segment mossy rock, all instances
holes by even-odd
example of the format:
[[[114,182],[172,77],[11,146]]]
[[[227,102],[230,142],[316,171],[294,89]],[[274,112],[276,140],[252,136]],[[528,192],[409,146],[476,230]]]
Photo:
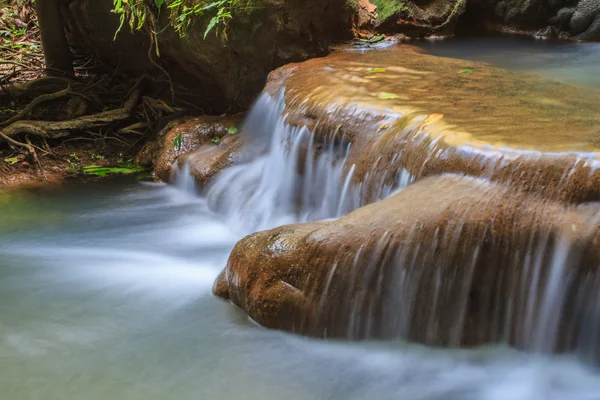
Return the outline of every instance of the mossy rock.
[[[466,8],[466,0],[435,0],[431,2],[402,0],[377,0],[373,2],[377,7],[378,20],[377,25],[378,31],[385,33],[402,33],[408,36],[415,37],[421,37],[435,35],[449,36],[453,35],[455,27],[459,17],[463,14]]]

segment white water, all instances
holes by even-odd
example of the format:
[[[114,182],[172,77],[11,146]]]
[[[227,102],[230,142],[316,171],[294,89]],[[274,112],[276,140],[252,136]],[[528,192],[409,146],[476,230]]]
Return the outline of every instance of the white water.
[[[28,204],[22,222],[36,212],[36,225],[17,224],[2,228],[0,238],[0,356],[0,398],[10,400],[106,400],[222,399],[351,400],[376,399],[431,400],[594,400],[600,398],[600,374],[571,357],[527,354],[499,346],[466,351],[430,349],[397,341],[348,343],[314,340],[263,329],[248,321],[246,314],[211,296],[210,287],[240,233],[233,232],[208,210],[206,201],[169,186],[106,181],[28,196],[18,201]]]

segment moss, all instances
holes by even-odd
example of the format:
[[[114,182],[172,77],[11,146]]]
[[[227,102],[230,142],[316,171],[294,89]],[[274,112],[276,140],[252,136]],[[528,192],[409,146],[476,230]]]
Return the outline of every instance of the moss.
[[[377,7],[378,17],[380,21],[384,21],[395,13],[404,11],[405,12],[409,12],[409,7],[404,1],[398,0],[376,0],[373,2]]]

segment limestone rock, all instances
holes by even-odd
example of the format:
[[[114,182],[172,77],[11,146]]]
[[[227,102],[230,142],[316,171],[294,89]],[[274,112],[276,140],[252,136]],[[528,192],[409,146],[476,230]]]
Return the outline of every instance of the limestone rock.
[[[403,0],[377,0],[373,2],[377,7],[378,19],[377,26],[377,30],[384,33],[402,33],[410,37],[419,37],[435,35],[442,35],[446,36],[453,35],[455,26],[459,18],[466,9],[467,0],[436,0],[432,2],[428,2]]]
[[[230,135],[223,138],[219,144],[207,144],[194,151],[187,154],[179,158],[177,162],[180,167],[187,163],[189,166],[189,172],[201,186],[206,186],[220,172],[226,168],[242,161],[243,157],[243,141],[241,133],[233,136]]]
[[[354,165],[353,180],[371,193],[363,204],[380,198],[379,189],[386,185],[396,186],[400,172],[406,171],[415,179],[446,173],[456,173],[509,183],[516,189],[535,193],[546,198],[569,202],[600,201],[600,91],[567,85],[507,71],[484,64],[431,56],[414,52],[407,45],[361,54],[342,52],[325,57],[287,66],[274,73],[267,86],[267,91],[273,92],[282,86],[286,88],[286,111],[289,124],[306,126],[314,131],[316,140],[323,140],[334,132],[352,143],[347,165]]]
[[[575,12],[572,17],[570,21],[570,26],[573,33],[578,34],[583,32],[587,30],[590,26],[594,20],[597,15],[600,14],[600,0],[581,0],[577,5]]]
[[[145,166],[153,166],[158,179],[169,182],[171,176],[172,166],[178,158],[185,154],[195,151],[209,143],[215,138],[221,138],[227,135],[230,128],[238,125],[242,122],[243,114],[221,117],[215,116],[206,116],[177,120],[169,124],[159,133],[158,137],[147,145],[136,158],[136,163]]]
[[[569,347],[586,322],[579,304],[594,304],[598,291],[584,290],[583,282],[595,282],[600,259],[598,221],[600,209],[597,205],[579,209],[545,201],[483,180],[456,176],[440,176],[415,183],[390,198],[361,208],[335,221],[285,226],[253,234],[240,241],[233,250],[226,267],[215,283],[214,292],[246,310],[253,319],[266,327],[321,337],[370,338],[406,338],[430,345],[449,346],[468,346],[505,340],[518,346],[529,347],[540,332],[528,327],[538,326],[552,343],[552,350]],[[553,310],[561,324],[540,323],[544,295],[547,289],[545,277],[552,272],[560,274],[564,289]],[[580,303],[572,302],[577,294],[590,297]],[[551,270],[553,262],[563,263],[560,271]]]

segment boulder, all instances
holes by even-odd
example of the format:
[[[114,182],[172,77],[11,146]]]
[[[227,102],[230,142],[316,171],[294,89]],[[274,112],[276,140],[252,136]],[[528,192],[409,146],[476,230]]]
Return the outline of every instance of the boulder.
[[[411,37],[421,37],[434,35],[449,36],[453,35],[455,26],[459,18],[465,11],[467,0],[436,0],[432,1],[388,0],[375,0],[374,3],[377,7],[378,18],[377,25],[377,30],[384,33],[401,33]]]
[[[144,31],[130,33],[126,24],[114,40],[120,18],[112,12],[113,0],[72,0],[65,9],[65,17],[70,44],[79,48],[81,52],[93,54],[103,61],[133,75],[139,75],[149,69],[159,76],[164,74],[155,65],[161,63],[175,85],[178,96],[185,98],[208,113],[219,113],[247,109],[263,86],[268,73],[275,68],[290,62],[327,54],[329,42],[351,38],[358,11],[354,0],[313,0],[299,1],[259,0],[248,2],[248,6],[232,7],[232,18],[224,29],[214,29],[204,38],[207,27],[213,15],[210,11],[194,18],[183,36],[174,31],[165,3],[156,24],[157,47],[151,44],[149,35]]]
[[[592,307],[598,300],[597,282],[600,257],[599,206],[572,207],[551,202],[479,179],[446,175],[426,179],[409,186],[390,198],[361,208],[337,220],[285,226],[253,234],[240,241],[232,251],[226,267],[215,283],[213,292],[247,311],[252,318],[263,326],[319,337],[366,338],[404,338],[434,346],[470,346],[503,341],[522,347],[538,346],[543,337],[548,351],[573,347],[584,325],[591,323],[585,307]]]
[[[600,14],[600,0],[580,0],[576,7],[575,11],[570,21],[570,26],[573,33],[578,34],[583,32],[587,30],[592,24],[598,14]]]
[[[580,34],[575,37],[580,40],[591,41],[600,41],[600,13],[596,15],[594,20],[591,24],[585,31]]]
[[[188,153],[192,153],[206,145],[212,148],[218,147],[211,141],[227,136],[231,127],[238,126],[243,121],[243,113],[230,116],[212,116],[190,117],[173,121],[164,128],[153,141],[149,142],[136,157],[136,164],[149,167],[154,167],[155,174],[160,180],[168,182],[171,178],[172,167],[178,158]]]
[[[191,175],[201,187],[206,187],[218,173],[226,168],[244,161],[243,141],[241,133],[234,135],[229,135],[225,137],[217,144],[207,144],[194,151],[180,157],[177,162],[179,167],[182,168],[187,164]]]
[[[456,173],[508,183],[517,190],[524,190],[549,199],[575,203],[600,200],[600,91],[569,85],[503,70],[486,64],[431,56],[415,52],[408,46],[398,46],[390,49],[364,53],[342,52],[284,67],[273,73],[266,87],[267,92],[274,93],[285,87],[285,112],[289,124],[307,127],[313,131],[317,142],[325,140],[334,133],[352,144],[346,163],[348,170],[353,166],[353,182],[365,191],[364,204],[381,198],[381,187],[398,185],[398,177],[406,172],[414,179],[445,173]]]

